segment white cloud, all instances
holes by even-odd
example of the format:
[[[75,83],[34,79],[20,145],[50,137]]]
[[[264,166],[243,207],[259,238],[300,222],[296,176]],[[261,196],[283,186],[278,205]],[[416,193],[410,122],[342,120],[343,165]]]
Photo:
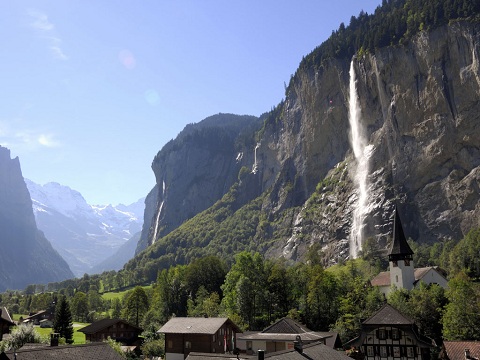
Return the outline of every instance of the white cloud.
[[[0,145],[10,148],[12,150],[14,149],[26,151],[35,151],[41,148],[56,148],[62,146],[61,142],[57,140],[57,138],[55,134],[43,131],[39,129],[34,129],[19,119],[13,119],[12,121],[0,120]]]
[[[36,31],[39,36],[47,41],[48,47],[55,58],[61,60],[68,60],[68,57],[62,49],[61,46],[62,41],[59,37],[55,36],[55,28],[54,24],[49,21],[47,14],[37,10],[31,9],[28,12],[29,16],[33,18],[33,22],[29,25]]]
[[[51,31],[54,29],[54,25],[48,21],[48,17],[46,14],[33,9],[29,9],[28,13],[34,20],[31,24],[32,27],[37,30],[44,31]]]
[[[59,147],[60,145],[60,143],[58,141],[54,140],[54,135],[50,134],[40,134],[37,139],[38,143],[43,146],[48,147]]]

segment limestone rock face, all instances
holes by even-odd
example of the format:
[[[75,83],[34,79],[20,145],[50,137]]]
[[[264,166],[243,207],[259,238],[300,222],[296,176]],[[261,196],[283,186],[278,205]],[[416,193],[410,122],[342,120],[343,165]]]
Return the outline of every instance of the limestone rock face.
[[[301,66],[292,78],[284,100],[265,117],[262,129],[251,127],[253,142],[234,147],[238,137],[225,136],[222,143],[192,126],[156,155],[152,166],[157,178],[156,190],[151,193],[154,206],[145,220],[149,234],[144,244],[152,244],[153,233],[158,238],[217,201],[236,180],[240,166],[253,170],[245,180],[242,201],[246,204],[263,193],[262,211],[270,229],[256,240],[260,250],[273,257],[283,256],[294,260],[300,259],[311,244],[320,244],[328,264],[348,257],[353,210],[358,201],[358,191],[352,180],[356,168],[349,137],[349,76],[350,60],[332,59],[319,65]],[[385,248],[391,231],[394,205],[398,206],[406,236],[420,242],[430,243],[446,238],[461,239],[471,228],[480,226],[480,23],[455,22],[430,32],[421,32],[406,44],[378,49],[375,53],[353,59],[361,111],[361,123],[365,127],[367,140],[372,149],[369,160],[367,213],[365,219],[364,238],[373,238]]]
[[[208,118],[197,124],[188,125],[175,139],[166,144],[153,160],[152,167],[156,177],[157,183],[146,199],[145,220],[141,238],[137,247],[137,253],[153,243],[160,237],[166,235],[185,221],[211,206],[225,194],[238,178],[239,171],[243,165],[253,162],[252,152],[255,146],[250,139],[261,124],[260,120],[253,116],[242,116],[226,114],[219,114]],[[246,141],[241,141],[241,145],[236,144],[237,139],[247,137],[247,144],[251,143],[250,148],[250,153],[246,154],[243,146]]]
[[[54,282],[72,278],[73,274],[67,264],[55,250],[41,232],[37,229],[33,212],[31,199],[22,175],[18,158],[11,159],[9,150],[0,146],[0,246],[1,250],[0,273],[0,292],[9,289],[23,289],[29,284]]]

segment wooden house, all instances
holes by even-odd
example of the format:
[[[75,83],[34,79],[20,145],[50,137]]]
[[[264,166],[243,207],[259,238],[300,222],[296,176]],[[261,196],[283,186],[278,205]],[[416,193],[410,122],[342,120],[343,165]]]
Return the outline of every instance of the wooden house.
[[[109,338],[126,345],[140,345],[141,342],[139,336],[143,331],[142,329],[133,325],[122,319],[102,319],[91,324],[79,330],[79,331],[85,333],[86,341],[95,342],[101,342],[106,340]]]
[[[213,353],[228,353],[233,351],[236,347],[236,334],[241,332],[237,325],[227,318],[206,318],[184,317],[173,317],[157,332],[165,334],[165,360],[184,360],[190,352]]]
[[[3,336],[3,334],[8,334],[10,331],[10,327],[14,326],[15,324],[9,314],[6,308],[4,307],[0,307],[0,340],[2,340]]]
[[[359,350],[363,359],[367,360],[372,359],[399,360],[404,359],[421,360],[430,359],[430,350],[435,347],[435,342],[431,339],[420,335],[414,322],[405,316],[387,303],[379,310],[361,324],[361,332],[360,336],[347,342],[344,346]]]

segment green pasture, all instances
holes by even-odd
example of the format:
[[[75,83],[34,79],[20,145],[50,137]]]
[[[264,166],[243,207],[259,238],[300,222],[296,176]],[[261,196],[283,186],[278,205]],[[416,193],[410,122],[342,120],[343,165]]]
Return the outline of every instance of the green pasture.
[[[90,324],[88,323],[82,323],[74,322],[73,324],[74,332],[73,336],[74,344],[76,345],[81,344],[85,344],[85,334],[82,334],[84,333],[77,331],[80,329]],[[39,334],[45,337],[50,338],[50,334],[53,332],[53,328],[45,328],[37,327],[36,325],[35,329]]]

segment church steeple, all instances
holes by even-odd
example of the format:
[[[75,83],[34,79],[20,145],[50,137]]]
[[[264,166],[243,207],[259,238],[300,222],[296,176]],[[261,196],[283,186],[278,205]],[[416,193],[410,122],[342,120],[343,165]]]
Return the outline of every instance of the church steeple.
[[[391,248],[389,254],[389,261],[395,260],[406,259],[411,260],[414,253],[410,247],[406,239],[401,222],[397,207],[395,207],[394,219],[393,226],[393,240]]]
[[[413,288],[415,280],[414,274],[413,257],[413,252],[408,243],[405,236],[398,211],[396,206],[395,210],[392,235],[393,237],[392,245],[389,253],[390,275],[391,284],[399,288],[403,288],[410,290]]]

